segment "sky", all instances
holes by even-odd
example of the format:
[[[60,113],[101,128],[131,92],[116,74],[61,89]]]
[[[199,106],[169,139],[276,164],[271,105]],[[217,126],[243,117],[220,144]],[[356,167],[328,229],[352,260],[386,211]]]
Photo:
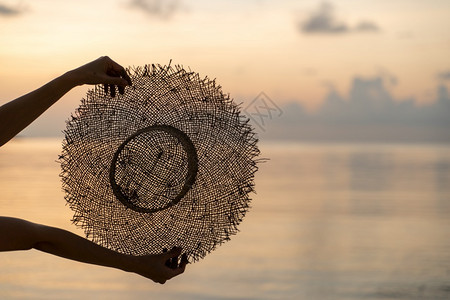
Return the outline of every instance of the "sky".
[[[170,60],[216,80],[237,102],[248,103],[262,91],[280,106],[294,101],[299,103],[308,110],[318,109],[332,89],[344,96],[349,94],[354,78],[382,78],[385,87],[395,100],[413,99],[418,106],[435,101],[438,86],[450,86],[450,0],[378,0],[304,1],[224,0],[216,1],[190,0],[128,0],[68,1],[46,0],[0,0],[0,105],[38,87],[55,77],[102,55],[107,55],[124,66],[136,66],[151,63],[167,64]],[[66,96],[47,113],[48,118],[63,122],[85,94],[89,87],[79,87]]]

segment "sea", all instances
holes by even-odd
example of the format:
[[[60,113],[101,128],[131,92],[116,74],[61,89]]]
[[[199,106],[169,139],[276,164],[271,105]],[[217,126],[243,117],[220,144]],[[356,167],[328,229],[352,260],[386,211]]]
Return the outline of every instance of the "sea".
[[[450,144],[321,143],[282,142],[261,142],[261,158],[269,159],[261,164],[255,178],[256,193],[252,194],[251,208],[240,225],[238,233],[203,259],[187,266],[185,273],[161,285],[136,275],[118,270],[70,261],[34,250],[0,253],[0,299],[269,299],[450,299]],[[22,218],[30,221],[62,228],[84,237],[84,231],[71,223],[72,212],[65,202],[59,177],[60,167],[57,160],[61,150],[61,139],[18,138],[0,148],[0,215]]]

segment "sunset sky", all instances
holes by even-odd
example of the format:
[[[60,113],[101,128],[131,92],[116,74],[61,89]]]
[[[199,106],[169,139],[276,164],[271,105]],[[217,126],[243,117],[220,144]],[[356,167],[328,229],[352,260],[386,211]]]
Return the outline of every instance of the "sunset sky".
[[[441,84],[450,85],[450,0],[400,0],[284,1],[202,1],[98,0],[60,1],[52,0],[20,1],[0,0],[0,104],[38,87],[58,75],[103,55],[108,55],[124,66],[152,63],[166,64],[172,59],[173,64],[181,64],[205,76],[216,78],[223,89],[239,102],[251,101],[262,90],[279,104],[297,100],[307,107],[318,107],[331,88],[345,95],[354,77],[382,77],[391,94],[397,99],[413,98],[418,102],[428,102],[434,100],[436,87]],[[73,109],[86,92],[86,87],[70,92],[49,114]]]

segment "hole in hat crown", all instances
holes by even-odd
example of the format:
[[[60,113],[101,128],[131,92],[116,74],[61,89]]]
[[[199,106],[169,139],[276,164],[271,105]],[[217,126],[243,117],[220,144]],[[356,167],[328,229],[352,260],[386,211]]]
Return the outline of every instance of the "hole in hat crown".
[[[197,158],[195,149],[189,137],[183,132],[171,126],[165,125],[155,125],[140,130],[129,137],[120,145],[115,154],[110,169],[110,181],[114,194],[122,204],[138,212],[149,213],[165,209],[178,203],[188,191],[194,182],[197,170]]]

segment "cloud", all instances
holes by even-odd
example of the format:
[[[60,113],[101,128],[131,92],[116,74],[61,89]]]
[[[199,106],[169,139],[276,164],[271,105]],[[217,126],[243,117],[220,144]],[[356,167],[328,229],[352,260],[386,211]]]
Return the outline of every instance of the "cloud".
[[[328,2],[322,2],[317,10],[303,23],[299,24],[299,28],[302,32],[310,34],[318,33],[323,34],[339,34],[353,32],[376,32],[380,30],[379,26],[372,21],[367,20],[359,22],[354,28],[342,21],[338,20],[335,14],[335,10],[334,5]]]
[[[180,8],[180,1],[176,0],[131,0],[129,3],[131,7],[139,9],[143,11],[147,14],[161,19],[168,19],[172,17]]]
[[[374,32],[379,31],[380,29],[378,26],[378,25],[371,21],[363,21],[359,23],[358,23],[356,27],[355,28],[356,31]]]
[[[386,85],[388,87],[393,87],[397,85],[399,81],[399,80],[396,75],[395,75],[388,70],[382,67],[380,67],[378,71],[378,75],[383,81]]]
[[[4,16],[5,17],[17,16],[20,15],[23,11],[22,9],[16,8],[0,3],[0,17]]]
[[[369,78],[355,77],[346,93],[340,94],[331,86],[320,108],[313,112],[308,111],[297,101],[289,102],[279,108],[284,113],[278,118],[274,118],[265,123],[265,130],[259,132],[260,137],[266,139],[284,139],[304,141],[353,141],[414,142],[450,142],[450,91],[444,84],[437,86],[434,101],[427,105],[418,105],[414,98],[398,99],[393,96],[385,81],[390,80],[383,75]]]
[[[303,32],[312,33],[338,33],[347,32],[349,29],[347,25],[341,22],[337,21],[334,15],[334,8],[331,3],[323,2],[319,8],[304,24],[302,24],[301,28]]]
[[[450,71],[444,71],[446,72],[442,72],[438,74],[438,78],[444,80],[450,80]]]

